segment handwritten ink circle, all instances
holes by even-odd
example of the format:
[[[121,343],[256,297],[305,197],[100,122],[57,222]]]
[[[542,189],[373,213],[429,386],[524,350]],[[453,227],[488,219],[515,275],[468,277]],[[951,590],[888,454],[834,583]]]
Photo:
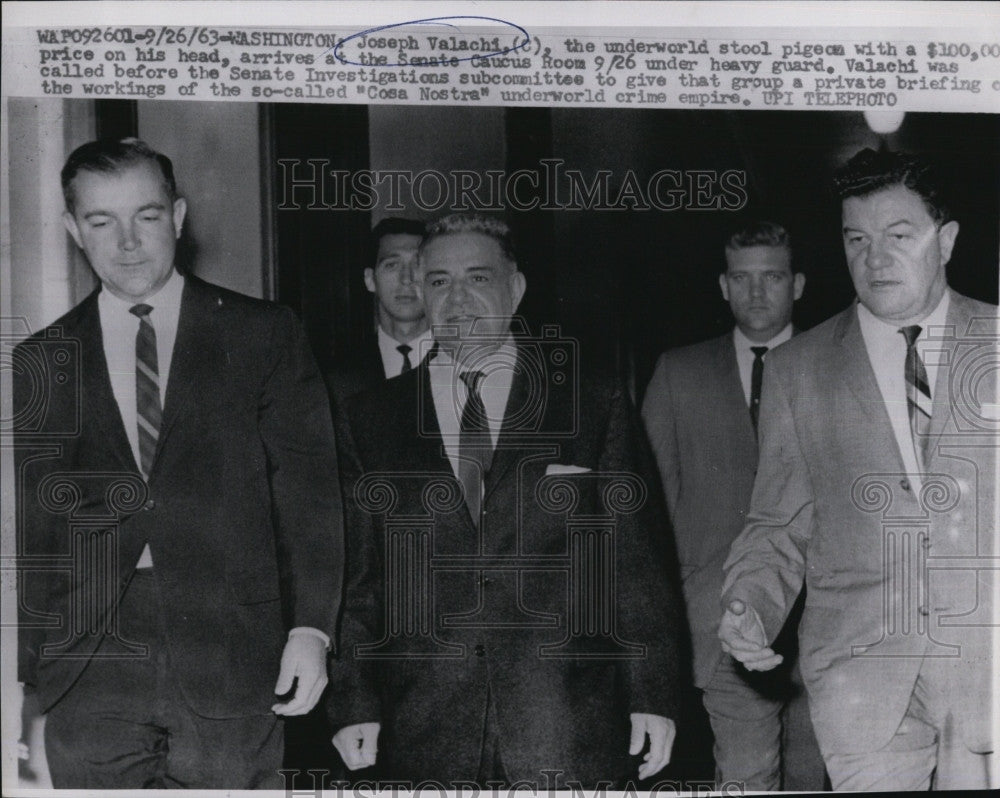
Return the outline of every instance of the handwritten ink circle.
[[[452,57],[455,62],[470,61],[476,58],[490,58],[526,48],[531,41],[531,37],[524,28],[514,23],[492,17],[460,15],[461,16],[446,16],[414,20],[376,27],[354,34],[343,39],[331,48],[333,55],[340,63],[356,66],[374,66],[369,64],[351,61],[342,55],[341,49],[350,41],[376,33],[414,25],[441,23],[451,27],[459,27],[449,23],[450,20],[475,20],[492,22],[501,24],[518,32],[524,36],[524,41],[507,48],[502,49],[489,53],[475,53],[466,57]],[[430,66],[430,64],[393,63],[373,65],[383,67]]]

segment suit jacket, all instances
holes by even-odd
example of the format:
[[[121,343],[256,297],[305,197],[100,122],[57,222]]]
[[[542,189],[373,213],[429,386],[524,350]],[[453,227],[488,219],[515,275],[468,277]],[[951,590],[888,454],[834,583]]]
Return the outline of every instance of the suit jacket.
[[[996,556],[996,421],[983,404],[996,401],[996,372],[988,367],[997,339],[996,308],[952,293],[946,328],[937,337],[938,373],[933,393],[932,450],[919,494],[908,478],[863,341],[855,305],[773,352],[765,369],[760,422],[761,458],[746,528],[734,544],[728,561],[723,604],[739,598],[756,608],[772,640],[804,579],[808,588],[800,631],[800,662],[817,737],[824,752],[850,753],[877,750],[890,740],[905,713],[923,657],[933,657],[947,672],[959,731],[970,750],[989,750],[992,712],[990,623],[995,575],[987,558]]]
[[[348,399],[357,394],[376,387],[386,379],[384,367],[376,338],[370,336],[370,340],[366,340],[352,356],[341,361],[325,375],[328,390],[335,407],[344,407]]]
[[[643,402],[642,415],[658,466],[677,545],[688,620],[692,637],[695,685],[703,687],[710,681],[723,652],[718,638],[719,604],[723,580],[723,565],[731,544],[743,529],[757,466],[757,444],[739,374],[732,333],[661,354]]]
[[[649,455],[626,395],[609,379],[552,380],[542,357],[522,344],[500,440],[485,481],[482,530],[475,528],[444,450],[430,388],[427,363],[348,403],[350,443],[348,574],[340,660],[333,665],[329,706],[334,729],[368,720],[382,723],[378,760],[386,776],[409,779],[474,780],[479,766],[488,690],[495,705],[503,761],[509,778],[548,784],[539,773],[544,767],[560,771],[556,781],[623,778],[631,768],[627,754],[630,711],[676,716],[680,690],[682,619],[670,567],[672,545]],[[599,565],[585,573],[602,575],[592,591],[571,571],[592,556],[597,546]],[[558,465],[592,469],[588,472],[545,476]],[[583,595],[583,616],[571,609],[573,595]]]
[[[170,655],[185,700],[200,716],[220,718],[268,713],[288,627],[308,625],[333,634],[341,587],[342,512],[329,404],[302,330],[290,311],[186,277],[157,450],[147,485],[140,477],[111,387],[103,347],[96,291],[54,324],[18,346],[17,362],[30,365],[15,374],[15,405],[23,412],[17,433],[20,580],[20,676],[27,683],[37,684],[43,709],[49,708],[69,689],[109,628],[116,604],[147,542],[153,555],[155,581],[162,598]]]

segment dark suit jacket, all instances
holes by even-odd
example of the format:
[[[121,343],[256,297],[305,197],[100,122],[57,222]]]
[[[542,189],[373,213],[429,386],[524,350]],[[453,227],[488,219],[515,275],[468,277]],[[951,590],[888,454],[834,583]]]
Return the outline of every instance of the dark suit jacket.
[[[743,528],[757,465],[757,445],[741,383],[731,331],[718,338],[665,352],[660,357],[643,401],[642,416],[656,458],[677,543],[688,620],[692,636],[695,684],[703,688],[711,678],[722,654],[717,634],[724,562],[730,546]]]
[[[892,737],[904,715],[924,656],[933,656],[946,671],[957,732],[971,750],[991,750],[993,652],[990,643],[995,579],[997,458],[995,413],[984,404],[996,402],[996,308],[953,293],[945,330],[931,331],[938,367],[931,420],[932,452],[919,495],[908,477],[861,334],[856,305],[774,351],[765,369],[760,418],[761,457],[746,528],[734,543],[728,563],[723,602],[744,599],[759,612],[770,640],[776,635],[804,579],[807,586],[805,609],[799,629],[801,670],[808,690],[813,723],[823,752],[853,753],[878,750]]]
[[[219,718],[268,713],[288,627],[309,626],[333,633],[341,586],[342,511],[328,401],[302,330],[290,311],[186,277],[157,453],[147,486],[139,476],[109,380],[95,292],[59,320],[18,347],[18,362],[33,365],[15,373],[15,406],[24,410],[17,436],[20,581],[20,678],[38,687],[43,709],[52,706],[71,686],[103,637],[109,617],[147,542],[152,550],[156,583],[162,597],[170,653],[185,700],[200,715]]]
[[[345,407],[350,397],[380,385],[386,378],[380,351],[376,340],[367,340],[350,357],[341,359],[335,365],[325,376],[328,390],[335,407]]]
[[[334,729],[368,720],[382,723],[378,759],[387,776],[410,779],[475,780],[479,765],[488,688],[495,704],[506,775],[543,784],[542,768],[561,771],[556,780],[577,779],[585,783],[625,776],[631,768],[627,754],[630,711],[676,716],[680,691],[682,616],[670,564],[672,544],[651,461],[627,397],[613,381],[602,379],[551,381],[541,357],[531,361],[542,369],[525,369],[526,349],[522,344],[501,438],[485,480],[483,529],[475,529],[443,448],[425,364],[349,402],[350,445],[348,575],[340,660],[333,665],[329,706]],[[571,574],[574,552],[578,563],[588,559],[586,542],[602,539],[603,567],[591,571],[598,600]],[[571,603],[578,592],[591,601],[579,628],[584,639],[570,638]],[[600,609],[613,608],[614,635],[601,636]],[[587,467],[591,472],[545,477],[554,465]],[[613,543],[600,533],[613,525],[616,529]]]

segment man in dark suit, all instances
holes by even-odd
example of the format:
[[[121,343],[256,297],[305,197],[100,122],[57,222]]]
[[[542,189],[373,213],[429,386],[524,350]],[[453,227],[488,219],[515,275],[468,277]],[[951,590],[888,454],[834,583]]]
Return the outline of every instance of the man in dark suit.
[[[357,350],[340,359],[337,366],[326,378],[333,398],[342,403],[355,394],[378,385],[382,381],[409,371],[428,352],[432,342],[432,335],[415,279],[417,249],[423,236],[424,223],[411,219],[388,217],[380,221],[371,232],[372,265],[364,269],[364,284],[372,296],[374,307],[374,338],[366,337]]]
[[[377,762],[386,777],[411,782],[525,784],[537,787],[634,779],[634,760],[649,737],[649,751],[638,769],[639,778],[653,777],[670,759],[680,685],[681,610],[668,567],[670,540],[651,462],[627,396],[614,380],[577,374],[573,344],[554,335],[533,339],[511,335],[511,318],[525,290],[506,224],[482,217],[453,215],[431,225],[419,252],[423,294],[440,353],[411,372],[349,402],[351,540],[340,660],[333,665],[329,705],[338,749],[351,769]]]
[[[992,634],[996,567],[996,308],[949,290],[945,270],[959,230],[927,165],[910,155],[864,150],[851,159],[838,176],[845,253],[858,301],[846,310],[773,352],[765,371],[760,420],[761,459],[746,525],[727,560],[720,634],[725,649],[754,670],[770,670],[782,660],[771,645],[803,583],[808,587],[800,631],[801,666],[817,735],[834,790],[912,790],[989,787],[987,757],[994,750],[995,706]]]
[[[281,787],[282,730],[279,716],[305,713],[316,703],[327,681],[326,656],[337,613],[341,581],[342,516],[333,435],[325,391],[302,331],[290,311],[204,283],[175,269],[175,248],[186,213],[169,159],[135,139],[89,142],[72,153],[62,171],[66,227],[100,279],[100,288],[59,320],[17,349],[14,395],[21,421],[17,433],[20,679],[37,690],[46,721],[46,751],[54,786],[62,788]]]
[[[792,309],[804,290],[805,275],[793,271],[791,242],[784,228],[772,222],[754,222],[734,233],[725,245],[726,270],[719,276],[720,287],[737,323],[731,332],[706,342],[669,351],[661,355],[645,397],[642,414],[658,465],[677,542],[689,625],[692,631],[695,684],[700,688],[713,731],[717,782],[743,784],[746,790],[823,790],[823,767],[808,720],[802,687],[792,685],[787,671],[766,676],[749,672],[722,651],[718,638],[718,604],[723,578],[722,566],[730,546],[743,527],[757,465],[756,425],[763,369],[768,351],[792,338]],[[787,706],[790,723],[783,741],[783,717]]]

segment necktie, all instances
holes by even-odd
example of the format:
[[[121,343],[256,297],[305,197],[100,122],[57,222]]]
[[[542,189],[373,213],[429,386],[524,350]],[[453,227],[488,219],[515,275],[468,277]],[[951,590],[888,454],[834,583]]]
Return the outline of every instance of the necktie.
[[[917,350],[916,343],[922,328],[916,324],[899,329],[907,344],[904,371],[904,379],[907,391],[907,407],[915,451],[921,471],[925,470],[929,457],[929,436],[932,408],[931,394],[926,370]]]
[[[413,348],[406,344],[401,344],[395,348],[403,356],[403,363],[401,369],[400,374],[404,374],[412,369],[412,363],[410,360],[409,355]]]
[[[460,423],[459,464],[458,472],[465,494],[466,503],[476,528],[480,527],[482,490],[482,481],[491,464],[492,456],[492,442],[484,404],[479,391],[479,386],[484,374],[478,371],[466,371],[459,375],[468,388],[468,397],[464,407]]]
[[[753,427],[756,435],[758,424],[759,408],[761,393],[763,366],[763,356],[768,351],[768,347],[764,346],[756,346],[750,348],[754,355],[754,360],[752,366],[751,381],[750,414]]]
[[[149,316],[153,308],[146,304],[138,304],[130,308],[130,312],[139,318],[140,322],[136,340],[136,394],[140,468],[143,474],[147,479],[151,471],[156,449],[162,418],[159,387],[156,335]]]

